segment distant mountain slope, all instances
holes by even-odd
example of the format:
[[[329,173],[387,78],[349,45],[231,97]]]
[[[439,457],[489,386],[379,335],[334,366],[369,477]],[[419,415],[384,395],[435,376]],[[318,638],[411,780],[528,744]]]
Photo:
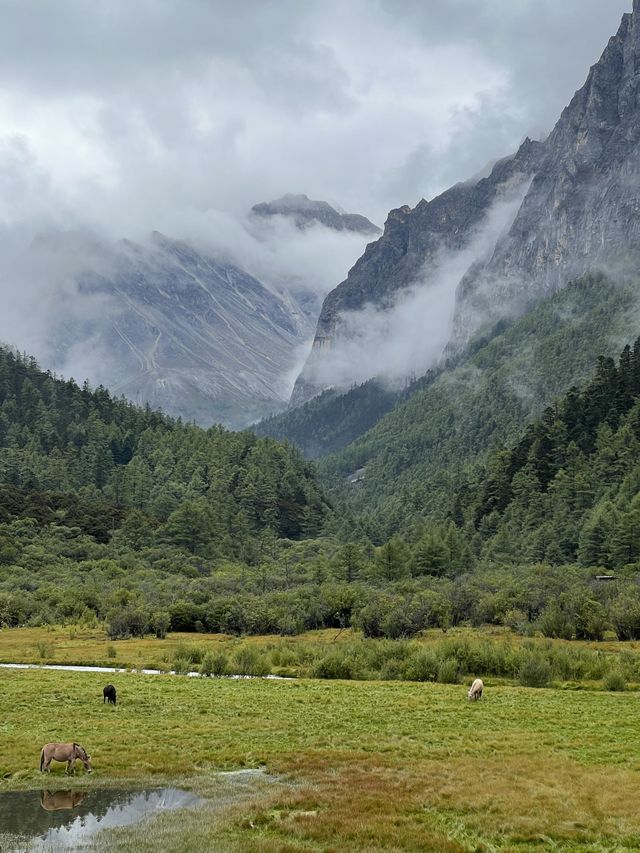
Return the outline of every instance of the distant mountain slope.
[[[369,515],[372,535],[385,537],[428,513],[441,511],[466,466],[483,457],[491,447],[519,436],[525,422],[571,385],[587,377],[598,355],[616,353],[624,341],[633,339],[638,330],[638,287],[631,284],[616,285],[601,275],[588,275],[541,303],[523,317],[496,329],[490,340],[476,348],[453,369],[445,371],[382,418],[370,431],[341,451],[320,461],[321,474],[348,502],[352,509]],[[348,482],[356,470],[361,472],[356,486]]]
[[[340,450],[355,440],[373,426],[402,399],[402,392],[387,389],[374,379],[342,394],[332,391],[326,391],[301,406],[270,417],[254,425],[252,429],[255,434],[290,441],[300,448],[307,458],[314,459]]]
[[[307,317],[290,296],[274,292],[243,270],[206,254],[185,243],[154,233],[145,245],[125,240],[110,244],[82,234],[54,234],[37,240],[12,272],[14,286],[37,284],[47,293],[52,308],[47,336],[37,354],[50,357],[52,368],[103,384],[135,401],[145,403],[205,425],[218,422],[237,429],[284,406],[289,390],[288,374],[297,357],[297,349],[310,335]]]
[[[285,216],[292,219],[298,228],[302,229],[315,224],[319,224],[338,231],[351,231],[376,236],[381,233],[381,229],[365,217],[358,214],[346,214],[337,210],[327,202],[309,199],[305,194],[287,194],[279,199],[254,205],[251,213],[259,217]]]

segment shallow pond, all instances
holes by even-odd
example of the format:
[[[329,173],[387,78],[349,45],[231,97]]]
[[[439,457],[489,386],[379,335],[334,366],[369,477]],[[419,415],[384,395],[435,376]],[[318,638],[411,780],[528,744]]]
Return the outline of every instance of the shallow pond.
[[[45,846],[51,845],[57,848],[74,847],[104,829],[128,826],[136,823],[145,817],[173,810],[196,807],[203,803],[202,799],[189,792],[174,788],[137,790],[107,789],[10,792],[0,795],[0,832],[39,842]]]

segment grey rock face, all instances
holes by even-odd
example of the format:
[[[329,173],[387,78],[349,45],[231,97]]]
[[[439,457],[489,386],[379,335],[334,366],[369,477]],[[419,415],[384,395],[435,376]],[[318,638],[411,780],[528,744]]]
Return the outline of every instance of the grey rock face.
[[[544,145],[544,156],[510,231],[499,240],[490,261],[469,271],[460,285],[453,343],[464,343],[478,328],[496,319],[501,313],[514,312],[563,286],[567,281],[606,261],[639,242],[640,230],[640,0],[635,0],[633,13],[624,16],[618,33],[610,40],[599,62],[591,68],[586,83],[575,95]]]
[[[80,380],[87,376],[92,383],[102,383],[115,393],[206,425],[219,422],[233,428],[242,428],[257,419],[285,407],[290,387],[287,375],[295,358],[295,350],[310,335],[309,320],[289,296],[275,293],[242,270],[155,232],[145,246],[125,240],[111,245],[77,234],[59,234],[36,242],[13,275],[33,281],[35,277],[57,294],[51,301],[55,308],[47,343],[47,364]]]
[[[317,364],[323,357],[323,352],[332,347],[340,333],[340,317],[346,312],[359,311],[369,304],[383,310],[391,307],[399,294],[420,278],[427,285],[435,276],[448,255],[462,251],[470,245],[492,207],[530,179],[539,165],[543,149],[542,143],[527,139],[515,155],[504,159],[495,164],[489,176],[478,181],[458,184],[430,202],[423,200],[413,209],[407,206],[389,212],[382,238],[367,246],[364,254],[349,272],[347,279],[330,292],[323,304],[317,327],[312,353],[294,388],[291,404],[298,405],[323,390],[314,380]]]
[[[293,391],[292,402],[295,406],[322,390],[314,381],[315,368],[340,335],[340,316],[370,304],[383,310],[420,274],[427,284],[443,251],[459,251],[469,242],[487,212],[513,180],[528,178],[531,183],[512,223],[483,257],[475,258],[459,284],[450,347],[454,349],[467,343],[479,330],[504,316],[516,314],[589,270],[607,263],[640,242],[640,0],[634,0],[633,13],[624,15],[618,33],[611,38],[599,62],[592,67],[584,86],[577,92],[545,143],[526,141],[514,157],[496,163],[488,178],[454,187],[430,202],[422,201],[413,209],[403,207],[390,212],[382,238],[370,245],[342,283],[325,298],[317,328],[313,351]]]
[[[294,221],[297,227],[303,229],[317,223],[338,231],[351,231],[364,234],[377,235],[381,233],[381,229],[363,215],[341,213],[325,201],[318,201],[310,199],[304,194],[287,194],[281,198],[272,202],[256,204],[252,208],[252,214],[261,217],[270,217],[278,215],[289,217]]]

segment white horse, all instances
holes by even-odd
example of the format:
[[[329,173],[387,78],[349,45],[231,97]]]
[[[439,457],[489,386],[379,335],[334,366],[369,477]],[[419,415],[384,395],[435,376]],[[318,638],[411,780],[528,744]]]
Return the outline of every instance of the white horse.
[[[468,695],[468,700],[479,700],[482,696],[484,687],[483,683],[481,679],[477,678],[473,682],[469,690]]]

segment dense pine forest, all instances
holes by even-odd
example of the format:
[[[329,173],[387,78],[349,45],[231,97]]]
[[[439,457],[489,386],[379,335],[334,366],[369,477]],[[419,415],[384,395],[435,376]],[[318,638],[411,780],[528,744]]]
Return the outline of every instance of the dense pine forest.
[[[529,420],[536,417],[570,386],[588,381],[600,356],[614,356],[637,335],[637,285],[621,275],[615,281],[600,273],[582,277],[520,317],[499,323],[487,337],[475,341],[465,352],[450,355],[446,371],[434,371],[422,378],[412,391],[365,433],[344,448],[322,458],[318,464],[320,477],[333,494],[343,498],[350,509],[357,514],[368,536],[377,543],[399,533],[406,535],[427,516],[445,516],[459,479],[491,450],[516,441]],[[279,436],[297,439],[284,428],[284,416],[279,416]],[[317,414],[329,420],[332,413],[327,403]],[[318,433],[323,420],[312,428]]]
[[[452,437],[447,454],[503,400],[509,433],[520,422],[520,434],[484,453],[478,435],[456,468],[457,479],[435,475],[407,489],[392,448],[385,464],[396,467],[401,487],[378,511],[378,520],[366,507],[357,481],[338,487],[335,502],[319,482],[313,467],[293,446],[270,438],[186,424],[42,371],[33,360],[0,349],[0,624],[10,626],[70,622],[104,625],[112,638],[171,630],[295,634],[312,628],[353,626],[369,637],[408,638],[427,628],[486,623],[508,626],[524,634],[600,639],[610,633],[620,638],[640,638],[640,591],[635,580],[640,551],[638,491],[640,487],[640,340],[624,348],[617,362],[607,355],[592,361],[592,378],[562,394],[522,431],[526,408],[503,395],[507,382],[489,389],[487,377],[465,389],[469,403],[488,393],[481,411],[470,412],[466,427],[453,428],[451,406],[433,374],[392,414],[405,413],[438,395]],[[588,349],[598,345],[603,313],[631,306],[631,294],[597,277],[579,283],[582,306],[591,299],[593,307],[567,328],[567,294],[552,299],[543,314],[551,328],[543,344],[530,341],[528,383],[534,383],[548,369],[553,384],[567,375],[568,365],[551,365],[573,346],[573,368],[586,362]],[[524,363],[525,318],[476,348],[472,358],[478,372],[483,365],[493,383],[510,352],[510,365]],[[436,415],[419,433],[403,432],[407,456],[420,465],[439,421]],[[392,505],[405,514],[403,524],[380,524],[380,516]],[[484,422],[484,436],[500,433],[495,421]]]

